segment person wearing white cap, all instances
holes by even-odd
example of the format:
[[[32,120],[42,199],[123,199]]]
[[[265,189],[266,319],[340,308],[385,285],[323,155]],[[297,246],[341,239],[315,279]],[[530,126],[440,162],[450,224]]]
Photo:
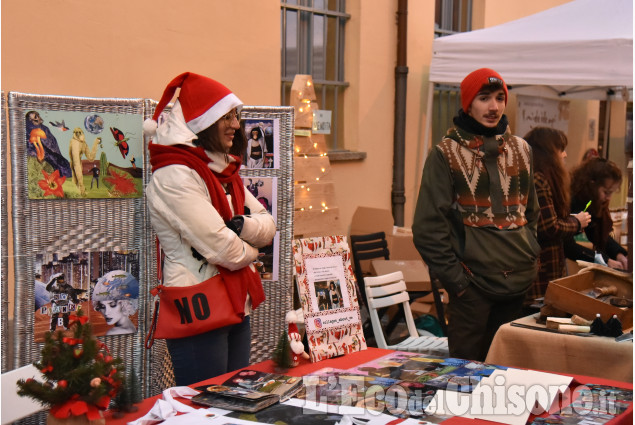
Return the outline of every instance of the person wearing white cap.
[[[223,277],[234,311],[245,315],[242,323],[183,338],[165,340],[171,356],[177,386],[187,385],[249,365],[251,337],[249,312],[265,300],[265,294],[259,278],[255,279],[253,261],[258,257],[258,249],[272,242],[276,229],[274,219],[244,186],[238,172],[246,149],[240,131],[240,109],[243,103],[227,87],[212,79],[186,71],[168,84],[151,120],[144,121],[144,132],[152,138],[149,149],[153,175],[146,192],[151,221],[165,255],[162,273],[164,286],[190,286],[204,281],[219,273]],[[164,120],[160,120],[162,112],[174,95],[180,87],[179,97]]]

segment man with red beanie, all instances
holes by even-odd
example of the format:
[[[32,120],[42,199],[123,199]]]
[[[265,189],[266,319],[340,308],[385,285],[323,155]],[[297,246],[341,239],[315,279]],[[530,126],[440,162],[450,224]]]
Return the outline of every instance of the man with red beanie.
[[[423,172],[421,186],[412,227],[415,245],[434,278],[438,279],[449,294],[448,318],[448,337],[450,356],[483,361],[496,331],[500,325],[518,317],[526,293],[537,273],[537,257],[540,251],[536,231],[539,209],[534,186],[531,148],[524,140],[511,134],[504,111],[508,100],[508,89],[501,76],[494,70],[483,68],[468,74],[461,84],[461,109],[443,140],[429,153]]]

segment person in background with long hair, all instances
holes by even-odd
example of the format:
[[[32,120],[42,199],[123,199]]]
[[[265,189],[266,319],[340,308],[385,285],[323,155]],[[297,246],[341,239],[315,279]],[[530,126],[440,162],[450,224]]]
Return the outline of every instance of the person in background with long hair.
[[[628,270],[628,253],[611,235],[613,228],[613,223],[609,209],[609,203],[613,194],[619,190],[622,180],[622,173],[615,163],[604,158],[595,157],[584,161],[573,170],[571,180],[571,211],[580,210],[587,208],[593,218],[585,231],[587,238],[593,245],[593,249],[589,249],[577,244],[572,237],[565,241],[565,255],[572,260],[582,260],[590,262],[596,262],[595,253],[601,254],[603,261],[611,268]]]
[[[563,240],[572,237],[587,227],[591,219],[590,213],[581,211],[574,214],[570,214],[569,174],[564,165],[568,140],[565,134],[560,130],[544,127],[536,127],[526,134],[524,138],[532,148],[534,164],[534,179],[540,210],[537,232],[539,243],[541,247],[538,276],[527,294],[526,304],[530,304],[536,299],[544,296],[549,281],[566,276],[566,263]]]

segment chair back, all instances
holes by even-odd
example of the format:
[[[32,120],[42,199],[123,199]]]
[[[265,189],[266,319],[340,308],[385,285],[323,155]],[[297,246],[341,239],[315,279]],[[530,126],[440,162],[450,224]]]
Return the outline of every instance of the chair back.
[[[42,380],[42,373],[34,366],[30,364],[14,370],[1,374],[1,387],[2,397],[1,404],[2,408],[1,413],[1,424],[9,424],[38,412],[44,409],[42,405],[36,401],[28,397],[22,397],[17,394],[18,389],[17,382],[20,379],[36,378]]]
[[[405,319],[410,337],[414,338],[418,337],[418,332],[416,328],[410,307],[410,297],[406,289],[406,285],[401,271],[385,274],[387,275],[364,277],[364,281],[369,313],[378,348],[387,348],[388,346],[383,331],[378,313],[378,309],[401,304],[403,308]]]
[[[364,284],[364,278],[365,274],[362,265],[362,261],[380,258],[389,259],[389,252],[387,244],[386,237],[384,232],[377,232],[375,233],[360,235],[351,235],[349,239],[351,243],[351,251],[353,259],[354,272],[361,295],[359,298],[366,304],[366,298]]]

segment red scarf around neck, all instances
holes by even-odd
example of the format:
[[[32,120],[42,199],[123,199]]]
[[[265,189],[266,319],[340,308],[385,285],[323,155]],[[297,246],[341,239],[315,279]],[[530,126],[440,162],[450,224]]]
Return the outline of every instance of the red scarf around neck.
[[[163,167],[177,164],[186,166],[196,171],[205,183],[213,205],[225,222],[232,218],[232,211],[230,207],[222,184],[227,184],[227,191],[231,197],[234,214],[239,215],[244,214],[245,190],[241,179],[238,173],[240,166],[240,160],[231,163],[220,173],[211,170],[208,166],[211,160],[202,147],[193,147],[182,145],[168,146],[149,143],[150,161],[153,172]],[[235,311],[244,313],[244,305],[248,292],[254,309],[266,299],[259,274],[255,272],[248,266],[236,271],[232,271],[217,265],[219,272],[223,278]]]

